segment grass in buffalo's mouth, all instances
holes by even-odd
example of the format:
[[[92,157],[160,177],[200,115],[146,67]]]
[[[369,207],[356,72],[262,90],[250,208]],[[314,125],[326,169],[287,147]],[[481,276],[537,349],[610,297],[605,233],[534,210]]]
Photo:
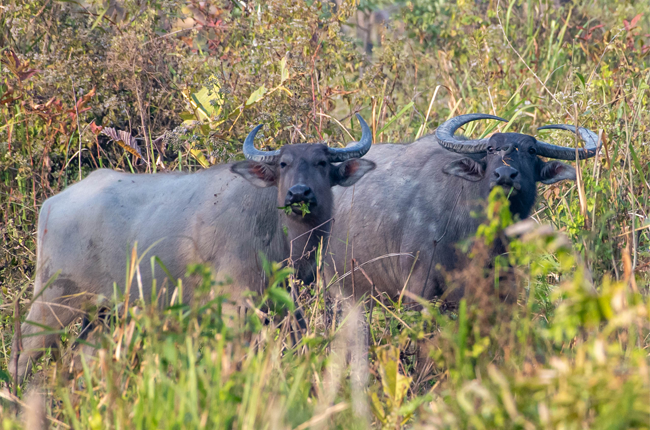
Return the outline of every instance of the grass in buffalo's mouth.
[[[300,213],[303,217],[310,213],[310,204],[305,202],[299,202],[277,208],[284,211],[288,216],[292,213],[296,213],[296,214]]]

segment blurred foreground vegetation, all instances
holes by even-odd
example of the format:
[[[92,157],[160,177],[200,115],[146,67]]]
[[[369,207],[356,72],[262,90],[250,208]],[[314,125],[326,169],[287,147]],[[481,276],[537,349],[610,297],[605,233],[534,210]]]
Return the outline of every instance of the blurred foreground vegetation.
[[[650,262],[649,179],[650,20],[645,2],[598,0],[588,3],[532,0],[475,2],[442,0],[333,2],[295,0],[186,2],[176,0],[59,2],[9,0],[0,5],[0,278],[0,391],[0,419],[4,429],[38,426],[39,411],[44,411],[52,428],[531,428],[650,428],[649,315]],[[551,123],[580,124],[602,133],[602,155],[581,164],[582,182],[542,186],[534,219],[543,225],[511,225],[502,194],[494,193],[487,211],[491,216],[472,245],[476,263],[462,275],[475,278],[476,289],[453,311],[425,303],[420,313],[382,297],[353,308],[326,300],[327,279],[302,292],[300,302],[307,314],[310,329],[297,346],[292,346],[288,318],[281,318],[281,307],[292,307],[282,289],[289,273],[270,265],[276,284],[265,297],[276,303],[279,315],[266,327],[254,313],[241,328],[223,325],[218,299],[205,306],[176,303],[164,312],[138,301],[125,312],[117,306],[96,341],[102,348],[92,358],[68,347],[61,360],[43,359],[33,382],[13,392],[7,368],[15,318],[29,304],[35,267],[36,216],[43,201],[101,166],[135,172],[190,171],[241,157],[241,140],[255,124],[266,123],[261,141],[267,147],[310,140],[344,145],[360,132],[351,117],[358,111],[371,123],[375,142],[408,142],[428,133],[450,116],[473,112],[492,113],[513,120],[497,129],[535,133],[536,127]],[[486,293],[498,277],[483,270],[485,242],[506,233],[512,237],[508,257],[519,292],[516,305],[501,304]],[[79,326],[61,332],[62,345],[69,347]],[[357,340],[367,324],[371,340],[369,352]],[[543,135],[544,139],[574,144],[564,133]],[[68,372],[75,355],[84,363],[83,372]],[[204,291],[213,286],[206,268],[191,268],[204,274]],[[478,126],[464,131],[477,136],[486,131]],[[371,25],[388,14],[388,23]]]

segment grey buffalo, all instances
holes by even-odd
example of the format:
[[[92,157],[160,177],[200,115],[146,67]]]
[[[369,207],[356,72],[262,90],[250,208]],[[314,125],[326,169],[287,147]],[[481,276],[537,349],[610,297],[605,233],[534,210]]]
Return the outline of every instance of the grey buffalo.
[[[335,191],[336,221],[331,234],[326,270],[328,277],[340,276],[332,288],[343,294],[359,296],[369,292],[370,285],[363,276],[356,275],[354,293],[350,276],[343,276],[344,272],[349,272],[352,258],[364,268],[378,290],[397,298],[410,276],[408,290],[428,300],[441,295],[446,291],[445,274],[465,266],[467,260],[457,252],[458,242],[475,234],[481,219],[472,216],[472,212],[480,213],[492,188],[498,185],[504,187],[509,197],[512,212],[521,219],[528,217],[536,199],[537,193],[536,182],[550,184],[564,180],[576,180],[575,168],[556,160],[576,160],[576,150],[546,143],[528,135],[516,133],[495,133],[491,137],[479,140],[464,140],[454,137],[455,131],[468,122],[483,119],[505,120],[491,115],[469,114],[451,119],[441,125],[433,135],[426,136],[410,144],[383,144],[373,146],[366,157],[376,163],[379,167],[353,188]],[[578,134],[586,143],[586,149],[577,150],[580,160],[596,155],[597,136],[587,129],[579,128]],[[457,301],[463,293],[462,288],[446,292],[448,301]],[[572,125],[553,125],[542,127],[576,131]],[[545,162],[539,157],[555,159]]]
[[[330,148],[322,144],[287,145],[276,151],[265,152],[255,149],[253,142],[260,125],[250,133],[243,144],[246,161],[216,166],[195,173],[131,174],[102,170],[94,172],[85,179],[44,202],[39,217],[37,244],[37,269],[34,290],[35,300],[21,328],[23,349],[16,368],[16,338],[12,346],[11,372],[18,371],[21,381],[29,371],[29,363],[39,357],[46,348],[55,346],[56,334],[40,334],[43,326],[58,329],[71,323],[90,304],[94,304],[113,294],[113,283],[123,286],[127,258],[135,243],[140,254],[149,249],[139,268],[130,297],[151,300],[154,279],[159,291],[166,285],[168,294],[172,290],[161,267],[149,264],[151,256],[158,256],[174,278],[183,278],[189,263],[204,263],[213,269],[217,281],[233,280],[222,288],[234,303],[240,303],[245,290],[263,291],[267,283],[258,257],[261,251],[272,261],[294,260],[299,277],[309,283],[314,269],[314,247],[329,231],[333,208],[332,186],[351,186],[376,165],[361,158],[371,147],[371,135],[367,125],[359,115],[362,128],[362,140],[345,148]],[[197,280],[190,276],[183,281],[183,301],[191,300]],[[309,213],[291,210],[288,214],[277,207],[306,203]],[[58,272],[58,277],[46,288],[47,281]]]

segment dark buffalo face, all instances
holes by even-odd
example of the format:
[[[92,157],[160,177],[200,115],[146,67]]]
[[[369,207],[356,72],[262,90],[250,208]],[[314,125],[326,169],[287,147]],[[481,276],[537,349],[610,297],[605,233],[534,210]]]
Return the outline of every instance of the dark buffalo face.
[[[248,160],[234,164],[230,169],[235,173],[240,175],[258,187],[276,186],[278,190],[277,202],[279,207],[290,207],[294,217],[302,216],[307,219],[325,221],[331,217],[333,206],[332,187],[337,185],[346,187],[354,184],[367,172],[375,167],[375,163],[360,158],[370,149],[372,139],[369,128],[363,119],[357,114],[362,130],[362,137],[360,141],[341,149],[328,147],[322,144],[299,144],[283,146],[280,150],[269,152],[259,151],[253,147],[253,138],[261,126],[256,127],[248,136],[244,145],[244,153]],[[310,213],[302,213],[305,205]]]
[[[445,173],[452,174],[471,181],[481,181],[486,197],[495,186],[501,186],[509,197],[512,212],[523,218],[527,217],[535,201],[536,195],[536,181],[550,184],[563,180],[576,180],[575,168],[556,160],[545,162],[537,156],[537,141],[534,137],[517,133],[496,133],[490,137],[485,156],[479,160],[468,157],[449,163],[444,169]]]
[[[544,162],[539,156],[575,161],[576,153],[575,149],[556,146],[540,141],[532,136],[516,133],[496,133],[488,139],[469,141],[455,139],[453,135],[456,129],[465,123],[479,119],[503,119],[489,115],[477,114],[470,114],[454,118],[441,125],[436,133],[439,143],[448,150],[469,156],[451,162],[443,168],[443,172],[474,182],[480,182],[485,198],[495,186],[503,187],[511,203],[511,211],[523,218],[527,217],[534,204],[537,195],[536,182],[550,184],[563,180],[576,180],[576,172],[573,167],[555,160]],[[578,149],[578,157],[584,159],[595,155],[597,138],[593,132],[580,127],[577,132],[587,145],[587,149]],[[574,126],[560,125],[542,127],[575,131]]]
[[[242,176],[258,187],[278,186],[278,206],[283,207],[290,206],[294,216],[304,216],[301,207],[303,203],[308,207],[309,212],[305,217],[319,219],[330,216],[333,208],[333,202],[331,187],[336,186],[350,186],[357,182],[364,174],[375,167],[373,162],[355,157],[338,164],[333,164],[329,159],[329,148],[321,144],[296,144],[282,147],[278,158],[271,163],[247,160],[237,163],[232,167],[232,171]]]

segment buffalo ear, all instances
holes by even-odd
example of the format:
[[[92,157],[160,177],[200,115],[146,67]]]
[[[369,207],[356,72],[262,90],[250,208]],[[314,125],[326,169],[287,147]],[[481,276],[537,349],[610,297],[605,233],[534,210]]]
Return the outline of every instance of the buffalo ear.
[[[355,184],[360,179],[368,172],[374,169],[377,165],[373,162],[365,159],[354,158],[345,161],[337,165],[333,165],[330,174],[331,185],[334,186],[336,185],[344,187],[348,187]]]
[[[539,181],[545,184],[552,184],[564,180],[576,180],[576,171],[574,167],[558,161],[550,161],[543,164],[539,172]]]
[[[454,175],[470,181],[475,182],[482,180],[484,178],[485,172],[484,166],[480,163],[468,157],[456,160],[448,164],[443,168],[443,172],[450,175]]]
[[[274,167],[266,163],[247,160],[233,164],[230,168],[231,172],[241,176],[257,187],[265,188],[276,185],[277,181],[277,175]]]

